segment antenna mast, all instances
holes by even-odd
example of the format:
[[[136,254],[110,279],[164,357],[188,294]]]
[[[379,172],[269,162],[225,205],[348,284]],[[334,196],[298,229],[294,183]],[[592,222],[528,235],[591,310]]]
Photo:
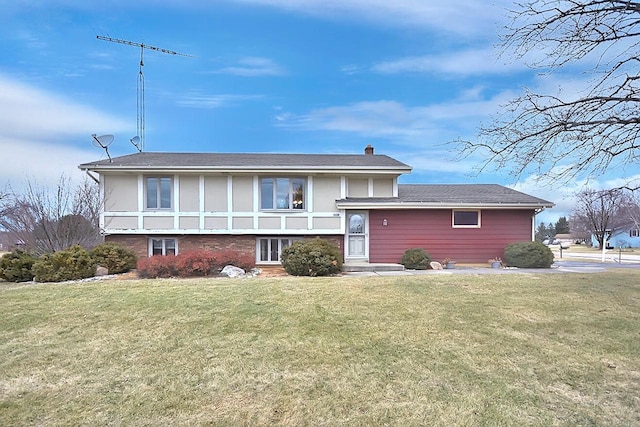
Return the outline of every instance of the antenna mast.
[[[96,35],[97,39],[112,42],[138,47],[141,47],[137,90],[137,135],[131,141],[140,153],[144,150],[145,135],[145,93],[143,68],[144,64],[143,59],[143,54],[145,49],[152,50],[167,54],[191,57],[193,56],[157,47],[131,41]],[[137,142],[133,142],[137,137]]]

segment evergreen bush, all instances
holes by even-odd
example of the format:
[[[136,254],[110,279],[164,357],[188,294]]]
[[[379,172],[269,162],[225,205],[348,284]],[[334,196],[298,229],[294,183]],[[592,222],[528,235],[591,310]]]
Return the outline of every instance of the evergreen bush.
[[[299,276],[325,276],[335,274],[341,271],[343,261],[341,250],[334,244],[326,240],[318,238],[295,241],[292,245],[282,250],[281,258],[282,266],[288,274]]]
[[[413,248],[406,250],[401,259],[401,263],[406,269],[425,270],[430,268],[430,264],[431,260],[430,256],[424,249],[420,248]]]
[[[137,255],[131,250],[114,243],[104,243],[97,246],[90,251],[91,256],[93,257],[97,265],[99,265],[108,269],[109,274],[114,274],[125,273],[135,268],[137,263]]]
[[[36,258],[28,253],[20,250],[16,250],[6,254],[0,258],[0,278],[10,282],[24,282],[33,280],[34,274],[32,268],[36,260]]]
[[[530,268],[550,268],[554,260],[554,256],[550,248],[538,241],[532,242],[520,242],[508,245],[505,249],[504,257],[504,261],[507,267]]]
[[[37,259],[33,265],[33,271],[35,280],[39,282],[58,282],[70,280],[76,280],[91,277],[95,275],[96,262],[87,250],[78,245],[74,245],[68,249],[52,253],[48,253]]]

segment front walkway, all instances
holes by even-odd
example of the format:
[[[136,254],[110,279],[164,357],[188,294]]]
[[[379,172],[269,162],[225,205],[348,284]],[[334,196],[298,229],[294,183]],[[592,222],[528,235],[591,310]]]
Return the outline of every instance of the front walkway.
[[[455,269],[433,270],[397,270],[393,271],[383,270],[377,270],[373,268],[368,271],[343,271],[342,275],[351,277],[366,276],[399,276],[432,275],[477,274],[546,274],[569,273],[594,273],[603,272],[609,269],[617,269],[621,268],[636,269],[640,269],[640,261],[633,263],[629,262],[620,264],[612,262],[601,263],[601,262],[560,259],[556,259],[555,263],[548,269],[495,268],[479,266],[473,266],[457,265]]]

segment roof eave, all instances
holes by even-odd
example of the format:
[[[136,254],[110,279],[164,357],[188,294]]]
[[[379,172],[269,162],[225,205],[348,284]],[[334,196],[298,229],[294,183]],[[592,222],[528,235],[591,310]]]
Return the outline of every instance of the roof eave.
[[[380,209],[535,209],[540,209],[551,208],[556,205],[552,203],[547,204],[543,203],[451,203],[417,202],[361,202],[354,202],[336,201],[337,208],[342,209],[367,209],[371,210]]]
[[[80,164],[79,169],[86,171],[91,171],[99,173],[104,172],[117,172],[164,173],[169,172],[178,173],[182,172],[189,173],[253,173],[257,172],[264,173],[294,173],[298,174],[311,172],[316,173],[334,173],[338,172],[342,173],[363,174],[369,173],[399,175],[411,172],[412,168],[403,167],[373,166],[337,166],[333,167],[319,166],[297,166],[293,167],[281,166],[266,166],[262,165],[229,167],[231,166],[218,167],[186,166],[131,166],[111,165],[89,164]]]

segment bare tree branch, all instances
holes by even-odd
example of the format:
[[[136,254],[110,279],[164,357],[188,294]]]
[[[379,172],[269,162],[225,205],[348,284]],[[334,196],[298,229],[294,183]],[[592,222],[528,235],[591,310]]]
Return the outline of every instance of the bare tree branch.
[[[53,192],[32,182],[27,182],[24,194],[8,193],[0,199],[0,228],[9,232],[14,242],[20,242],[23,248],[35,254],[40,254],[62,250],[76,244],[86,247],[94,247],[101,239],[98,226],[101,203],[100,205],[98,186],[86,179],[77,187],[73,188],[69,179],[62,176]]]
[[[522,59],[533,52],[545,52],[544,56],[528,64],[549,73],[568,65],[587,63],[586,73],[593,78],[582,93],[566,93],[560,87],[556,94],[539,94],[527,89],[518,97],[510,101],[491,125],[481,127],[477,141],[462,141],[461,154],[465,156],[475,153],[485,156],[480,170],[493,166],[499,169],[508,169],[516,177],[532,171],[560,181],[582,176],[601,175],[614,165],[637,164],[639,160],[640,102],[640,3],[627,1],[571,1],[537,0],[516,4],[516,9],[511,11],[512,20],[502,39],[503,52]]]

